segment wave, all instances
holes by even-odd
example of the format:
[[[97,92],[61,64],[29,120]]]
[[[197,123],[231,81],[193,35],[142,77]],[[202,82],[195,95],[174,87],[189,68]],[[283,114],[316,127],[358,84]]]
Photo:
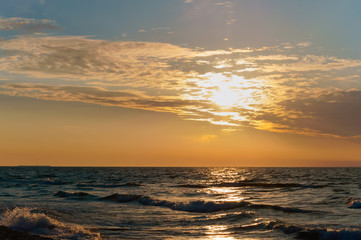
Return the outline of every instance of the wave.
[[[103,201],[108,201],[122,203],[132,202],[134,201],[140,204],[147,206],[155,206],[166,207],[175,210],[191,212],[207,213],[231,209],[241,207],[247,206],[248,203],[244,202],[234,202],[230,201],[220,202],[205,201],[201,200],[186,202],[174,202],[166,200],[160,200],[147,196],[140,195],[122,194],[114,194],[104,197],[100,197],[83,192],[67,193],[69,192],[60,191],[56,193],[55,192],[54,196],[79,200],[88,199]]]
[[[13,230],[26,232],[39,235],[53,238],[58,239],[89,239],[100,240],[102,239],[99,233],[90,232],[79,225],[67,224],[51,218],[45,214],[36,212],[35,209],[23,208],[18,208],[18,207],[11,210],[9,209],[4,212],[1,216],[0,224],[9,228]]]
[[[59,191],[52,196],[55,196],[63,198],[67,198],[79,200],[85,200],[96,199],[97,197],[97,196],[84,192],[78,192],[70,193],[62,191]]]
[[[133,182],[127,182],[129,183],[121,184],[98,184],[80,183],[76,184],[77,187],[86,188],[110,188],[127,187],[137,187],[142,186],[141,184]]]
[[[191,212],[208,213],[212,212],[223,211],[238,208],[243,208],[247,207],[253,209],[270,209],[283,212],[290,213],[310,213],[315,211],[296,208],[282,207],[277,205],[255,204],[249,202],[243,201],[207,201],[201,200],[186,202],[175,202],[164,200],[159,200],[151,198],[152,197],[143,196],[136,199],[140,204],[152,206],[158,206],[167,207],[171,209],[176,210]]]
[[[356,229],[346,228],[336,229],[314,226],[316,227],[308,227],[300,226],[289,224],[282,223],[277,221],[272,221],[268,222],[265,222],[246,225],[243,225],[239,227],[233,228],[230,230],[239,231],[262,230],[260,229],[269,230],[277,230],[289,235],[294,235],[296,239],[319,240],[357,240],[361,239],[361,229]]]
[[[123,203],[127,202],[131,202],[137,200],[143,196],[139,195],[135,195],[119,194],[113,194],[108,196],[99,198],[99,200],[106,200],[116,202]]]
[[[249,207],[253,208],[254,209],[269,209],[277,211],[281,211],[287,213],[311,213],[316,211],[303,209],[291,207],[284,207],[277,205],[258,204],[257,204],[249,203]],[[320,212],[321,211],[317,211],[319,214]]]
[[[253,209],[268,209],[290,213],[309,213],[315,211],[301,209],[297,208],[283,207],[277,205],[255,204],[249,202],[243,201],[208,201],[200,200],[185,202],[176,202],[165,200],[159,200],[148,196],[127,194],[112,194],[104,197],[100,197],[83,192],[68,193],[66,192],[60,191],[56,193],[55,192],[54,196],[73,199],[78,200],[86,200],[86,199],[102,201],[108,201],[120,203],[135,202],[143,205],[150,206],[155,206],[166,207],[174,210],[191,212],[208,213],[220,211],[224,211],[237,208],[242,208],[247,207]]]
[[[138,202],[144,205],[153,206],[158,206],[167,207],[173,210],[185,211],[189,212],[208,213],[228,210],[236,208],[243,207],[248,204],[244,202],[233,202],[229,201],[223,202],[216,202],[199,200],[195,201],[185,202],[174,202],[165,200],[161,200],[153,199],[149,197],[143,197],[139,199],[138,198]]]
[[[184,202],[175,202],[164,200],[160,200],[149,197],[150,196],[134,195],[113,194],[105,197],[99,198],[99,200],[107,200],[122,203],[135,201],[142,205],[151,206],[157,206],[166,207],[175,210],[191,212],[207,213],[212,212],[227,210],[243,206],[245,206],[245,202],[209,202],[201,200],[196,201]]]
[[[310,185],[291,183],[263,183],[246,181],[244,182],[228,182],[216,184],[207,185],[197,184],[184,184],[176,185],[176,187],[191,188],[200,188],[219,187],[251,187],[272,188],[321,188],[327,186],[325,185],[314,185],[310,184]]]

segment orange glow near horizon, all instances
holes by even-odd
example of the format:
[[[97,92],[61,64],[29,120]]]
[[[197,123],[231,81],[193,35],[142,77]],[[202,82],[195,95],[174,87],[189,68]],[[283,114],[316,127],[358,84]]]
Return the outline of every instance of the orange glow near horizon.
[[[250,1],[209,1],[183,0],[165,4],[155,2],[149,5],[149,14],[144,14],[133,1],[116,1],[102,5],[103,13],[92,7],[69,13],[69,19],[50,10],[68,8],[81,9],[79,5],[54,1],[39,1],[24,8],[7,3],[0,13],[0,165],[40,164],[45,165],[128,166],[237,166],[241,167],[280,166],[361,166],[361,47],[349,39],[360,39],[359,32],[346,31],[338,26],[358,26],[344,18],[335,20],[332,16],[339,13],[339,5],[332,3],[327,9],[333,13],[319,11],[308,18],[298,14],[289,15],[297,6],[274,3],[276,7],[264,8]],[[108,6],[116,6],[114,10],[127,11],[123,14],[106,10]],[[328,16],[322,23],[317,14]],[[331,25],[338,31],[324,31]],[[87,25],[78,19],[88,19]],[[355,20],[361,17],[354,13]]]
[[[3,123],[0,127],[1,133],[8,138],[2,138],[0,143],[1,165],[42,165],[65,166],[220,166],[246,167],[299,166],[360,166],[357,160],[360,153],[359,145],[340,139],[287,134],[281,137],[276,133],[257,130],[229,131],[223,131],[223,127],[214,125],[204,122],[184,121],[171,114],[146,112],[137,110],[115,109],[111,107],[100,108],[95,105],[73,104],[68,102],[62,103],[42,102],[41,109],[38,104],[40,100],[30,101],[24,98],[16,102],[7,102],[7,111],[3,115]],[[351,157],[343,161],[346,151]],[[22,110],[22,104],[26,104],[27,110]],[[26,125],[24,123],[24,116],[28,116]],[[52,110],[52,115],[43,115]],[[149,120],[154,124],[149,129]],[[41,115],[42,119],[34,120]],[[148,118],[139,118],[146,115]]]

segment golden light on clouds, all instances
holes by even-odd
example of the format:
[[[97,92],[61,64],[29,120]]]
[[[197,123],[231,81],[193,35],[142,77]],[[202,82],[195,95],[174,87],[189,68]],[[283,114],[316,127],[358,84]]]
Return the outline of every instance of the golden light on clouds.
[[[227,108],[238,105],[240,93],[232,89],[232,86],[231,86],[227,84],[223,84],[219,86],[217,90],[215,90],[212,97],[210,97],[210,100],[214,102],[223,108]]]
[[[351,73],[353,79],[359,75],[357,70],[361,63],[357,60],[311,55],[305,52],[311,45],[299,44],[282,44],[271,47],[217,50],[190,49],[167,43],[143,42],[128,42],[97,40],[74,36],[51,37],[45,36],[23,36],[3,41],[0,47],[4,52],[0,60],[0,70],[8,73],[7,80],[0,87],[0,93],[13,96],[24,96],[47,100],[66,101],[73,101],[161,112],[168,112],[176,114],[187,120],[203,121],[226,128],[233,127],[251,127],[267,131],[317,135],[325,134],[348,137],[361,135],[358,131],[345,130],[342,122],[336,120],[331,130],[315,123],[317,119],[309,114],[322,110],[317,108],[321,101],[327,107],[331,101],[342,103],[348,106],[346,100],[359,97],[358,92],[348,94],[349,90],[339,88],[338,83]],[[333,71],[334,86],[318,87],[326,80],[321,77],[325,71]],[[16,81],[17,73],[30,78],[32,83]],[[330,110],[316,113],[328,118],[337,113]],[[331,95],[337,92],[341,94]]]

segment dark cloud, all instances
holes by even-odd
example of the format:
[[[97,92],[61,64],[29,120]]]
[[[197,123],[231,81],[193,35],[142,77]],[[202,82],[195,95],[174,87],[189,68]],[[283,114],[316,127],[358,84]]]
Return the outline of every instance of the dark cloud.
[[[267,121],[286,126],[290,129],[312,133],[317,133],[322,134],[333,135],[341,137],[356,137],[361,135],[361,91],[355,91],[338,91],[330,94],[322,95],[316,98],[311,98],[300,100],[290,100],[281,102],[280,105],[284,108],[285,114],[290,113],[282,118],[272,114],[263,114],[262,118],[267,120]]]

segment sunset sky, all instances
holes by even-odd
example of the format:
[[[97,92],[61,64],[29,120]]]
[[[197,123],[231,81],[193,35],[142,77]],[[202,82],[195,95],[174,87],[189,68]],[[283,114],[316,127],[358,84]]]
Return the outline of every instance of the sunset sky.
[[[105,1],[83,0],[0,0],[0,165],[111,166],[351,166],[361,166],[361,0],[342,0],[233,0],[109,0]]]

